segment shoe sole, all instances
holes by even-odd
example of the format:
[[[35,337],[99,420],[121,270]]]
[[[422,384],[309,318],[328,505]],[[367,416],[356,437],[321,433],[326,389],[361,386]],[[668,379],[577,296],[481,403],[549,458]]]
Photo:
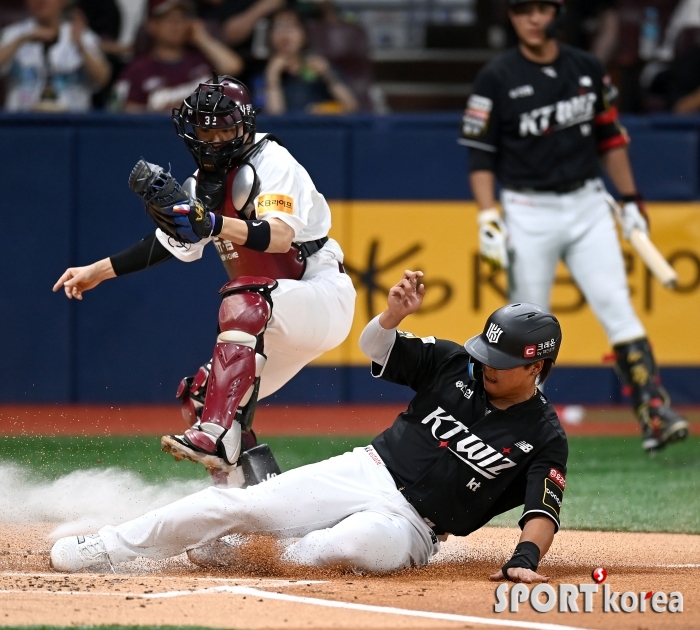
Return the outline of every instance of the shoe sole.
[[[680,420],[669,428],[666,435],[662,437],[662,442],[665,444],[670,444],[681,441],[688,437],[689,433],[689,424],[684,420]]]
[[[210,470],[228,473],[235,469],[237,466],[228,464],[221,458],[217,456],[199,452],[182,444],[171,436],[164,436],[161,440],[161,450],[170,454],[178,461],[186,460],[201,464]]]

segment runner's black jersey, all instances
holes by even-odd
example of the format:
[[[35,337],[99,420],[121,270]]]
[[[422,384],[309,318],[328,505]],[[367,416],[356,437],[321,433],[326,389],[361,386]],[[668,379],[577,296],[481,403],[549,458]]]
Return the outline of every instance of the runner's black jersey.
[[[459,142],[470,147],[473,151],[490,154],[486,170],[493,170],[505,187],[553,190],[574,182],[600,176],[599,154],[629,142],[626,133],[619,123],[617,109],[614,105],[617,92],[599,61],[589,53],[561,43],[559,57],[550,65],[541,65],[526,59],[517,47],[507,51],[486,65],[478,75],[462,121],[462,135]],[[472,170],[483,170],[485,161],[480,159],[478,166],[472,158]]]
[[[558,528],[565,481],[568,447],[567,439],[554,409],[539,390],[531,399],[501,411],[490,405],[482,381],[468,379],[469,355],[463,347],[455,343],[430,337],[422,338],[399,332],[384,366],[372,363],[372,374],[390,382],[409,386],[417,392],[406,411],[399,415],[392,426],[377,437],[372,443],[404,495],[436,532],[467,535],[481,527],[496,515],[524,504],[524,510],[519,522],[522,528],[525,515],[542,514],[552,519]]]

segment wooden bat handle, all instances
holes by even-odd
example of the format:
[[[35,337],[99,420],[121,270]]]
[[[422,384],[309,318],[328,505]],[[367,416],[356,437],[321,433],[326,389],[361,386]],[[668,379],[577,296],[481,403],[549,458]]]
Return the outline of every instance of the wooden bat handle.
[[[667,288],[672,289],[676,287],[678,279],[676,272],[654,245],[645,233],[635,228],[630,237],[630,242],[654,276]]]

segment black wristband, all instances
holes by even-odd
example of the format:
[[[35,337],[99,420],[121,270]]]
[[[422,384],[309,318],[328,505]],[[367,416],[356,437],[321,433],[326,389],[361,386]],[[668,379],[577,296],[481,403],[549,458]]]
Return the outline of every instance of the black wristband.
[[[508,574],[507,570],[510,568],[526,568],[536,572],[539,563],[540,555],[540,549],[534,542],[526,541],[518,544],[511,558],[501,569],[504,577],[509,580],[513,581]]]
[[[271,227],[269,222],[263,220],[245,221],[248,228],[248,236],[244,246],[253,250],[263,252],[269,248],[271,240]]]
[[[212,236],[218,236],[221,232],[223,228],[224,216],[219,214],[212,213],[213,221]]]
[[[641,194],[637,193],[633,193],[635,194],[621,196],[621,201],[624,203],[628,203],[632,202],[637,203],[643,201]]]
[[[134,245],[123,251],[110,257],[110,261],[116,276],[119,276],[143,270],[150,267],[170,259],[174,256],[161,244],[154,232]]]

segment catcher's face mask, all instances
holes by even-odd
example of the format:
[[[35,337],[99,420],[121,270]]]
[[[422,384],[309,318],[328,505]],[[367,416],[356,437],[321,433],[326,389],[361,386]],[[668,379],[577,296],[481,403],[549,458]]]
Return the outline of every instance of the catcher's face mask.
[[[224,77],[200,85],[183,103],[181,108],[173,110],[172,118],[178,134],[184,141],[199,167],[205,171],[230,170],[248,145],[254,141],[256,112],[252,108],[250,95],[244,84],[232,78]],[[215,133],[219,128],[226,133]]]

